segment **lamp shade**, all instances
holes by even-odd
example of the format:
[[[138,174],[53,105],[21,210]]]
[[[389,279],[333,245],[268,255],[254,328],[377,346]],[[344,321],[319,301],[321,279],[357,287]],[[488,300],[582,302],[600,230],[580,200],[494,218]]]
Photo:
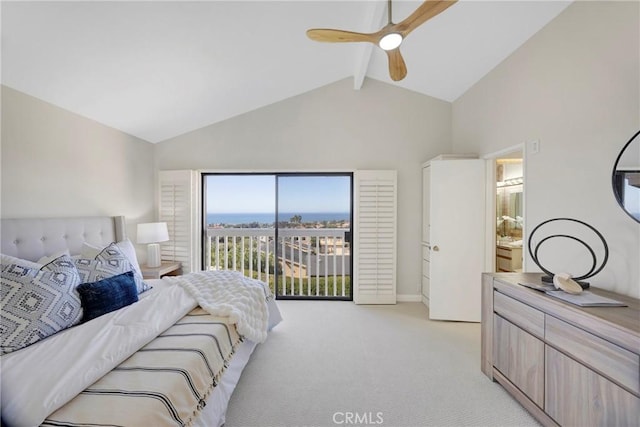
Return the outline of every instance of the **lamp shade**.
[[[167,225],[165,222],[158,222],[154,223],[144,223],[138,224],[137,229],[137,243],[142,244],[162,242],[169,240]]]

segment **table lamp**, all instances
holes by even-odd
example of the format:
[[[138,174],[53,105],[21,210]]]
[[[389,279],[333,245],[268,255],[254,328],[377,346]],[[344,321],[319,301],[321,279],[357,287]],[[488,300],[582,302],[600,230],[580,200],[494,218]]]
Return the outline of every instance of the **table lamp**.
[[[147,266],[152,268],[161,266],[160,246],[159,242],[169,241],[167,225],[165,222],[157,222],[155,223],[142,223],[137,225],[137,242],[140,244],[147,244]]]

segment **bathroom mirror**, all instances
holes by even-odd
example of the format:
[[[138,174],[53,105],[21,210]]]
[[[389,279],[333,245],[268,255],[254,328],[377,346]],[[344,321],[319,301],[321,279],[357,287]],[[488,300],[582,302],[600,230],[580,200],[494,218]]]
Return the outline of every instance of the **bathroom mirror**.
[[[521,186],[510,195],[510,210],[513,214],[513,217],[517,219],[523,217],[523,197],[522,186]],[[517,221],[514,225],[516,229],[522,229],[522,221]]]
[[[635,221],[640,222],[640,132],[638,130],[624,146],[618,156],[613,167],[612,180],[613,191],[617,201],[627,214],[632,217]]]
[[[497,196],[496,203],[497,225],[496,230],[500,237],[508,237],[516,240],[522,237],[523,213],[523,184],[514,184],[506,185],[497,188],[496,195]]]

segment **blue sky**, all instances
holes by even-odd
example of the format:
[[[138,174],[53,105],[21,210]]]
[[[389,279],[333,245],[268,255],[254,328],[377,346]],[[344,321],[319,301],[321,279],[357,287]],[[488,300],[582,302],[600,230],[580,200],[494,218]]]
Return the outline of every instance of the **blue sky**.
[[[206,191],[206,199],[207,213],[266,213],[275,211],[275,197],[276,177],[272,175],[211,175],[207,178]],[[279,212],[285,212],[306,213],[311,212],[348,212],[350,208],[350,178],[346,176],[280,176],[279,181]]]

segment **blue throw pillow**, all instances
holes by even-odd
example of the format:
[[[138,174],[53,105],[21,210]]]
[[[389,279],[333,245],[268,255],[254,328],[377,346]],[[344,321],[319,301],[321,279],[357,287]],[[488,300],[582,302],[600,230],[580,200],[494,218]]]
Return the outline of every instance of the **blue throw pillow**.
[[[127,271],[127,272],[100,280],[96,282],[79,284],[76,288],[80,295],[84,315],[82,321],[85,322],[134,303],[138,301],[138,294],[133,271]]]

